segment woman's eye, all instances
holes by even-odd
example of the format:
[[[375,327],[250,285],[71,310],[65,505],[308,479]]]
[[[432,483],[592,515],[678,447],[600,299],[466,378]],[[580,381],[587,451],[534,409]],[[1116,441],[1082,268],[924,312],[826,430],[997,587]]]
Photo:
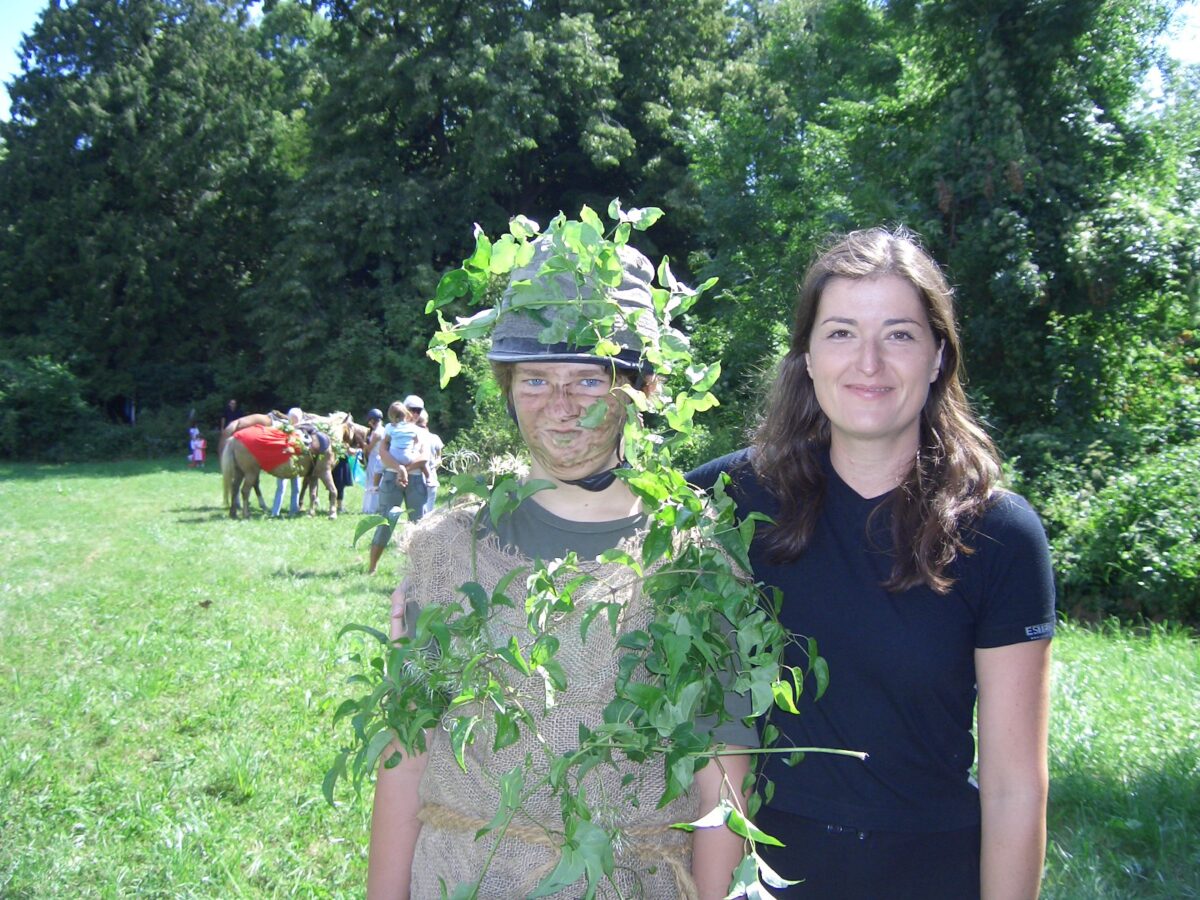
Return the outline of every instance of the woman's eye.
[[[895,331],[890,335],[893,340],[904,341],[910,341],[914,339],[912,332],[902,330],[900,331]]]

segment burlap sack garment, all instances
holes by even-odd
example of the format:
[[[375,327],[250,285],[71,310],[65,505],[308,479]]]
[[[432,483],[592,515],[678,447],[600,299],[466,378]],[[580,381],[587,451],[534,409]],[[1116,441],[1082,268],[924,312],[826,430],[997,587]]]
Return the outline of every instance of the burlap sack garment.
[[[433,900],[439,896],[439,876],[451,892],[456,884],[476,879],[496,838],[492,834],[475,841],[475,832],[491,820],[499,805],[498,778],[530,754],[544,772],[544,751],[530,735],[498,753],[491,753],[491,731],[480,732],[468,752],[466,773],[456,765],[445,729],[431,735],[427,767],[420,785],[422,830],[415,850],[411,896],[416,900]],[[661,760],[653,759],[642,765],[621,761],[617,768],[597,766],[584,779],[586,794],[599,826],[620,828],[614,877],[623,898],[694,898],[696,894],[690,875],[691,835],[667,826],[699,816],[694,792],[659,810],[655,805],[665,786]],[[578,725],[598,726],[613,695],[619,651],[604,613],[595,618],[583,643],[579,626],[583,608],[599,600],[618,601],[623,607],[616,635],[648,626],[651,611],[626,568],[589,562],[582,566],[600,579],[576,595],[577,611],[557,622],[553,631],[562,643],[557,657],[566,671],[568,686],[548,713],[543,713],[545,688],[541,677],[524,678],[513,669],[510,681],[537,713],[539,730],[552,749],[562,752],[578,746]],[[458,585],[474,579],[490,593],[505,573],[529,562],[502,549],[493,537],[477,542],[476,572],[470,571],[474,508],[457,508],[422,522],[407,537],[407,599],[420,605],[454,602]],[[525,897],[559,861],[550,832],[562,832],[559,802],[546,790],[541,791],[519,812],[492,860],[478,896],[486,898]],[[525,650],[531,642],[524,614],[523,579],[517,578],[510,592],[516,608],[499,607],[492,620],[491,640],[499,647],[515,634]],[[584,894],[582,882],[554,897],[573,898]],[[597,895],[613,899],[619,895],[606,883]],[[630,784],[621,785],[624,776],[633,775]]]

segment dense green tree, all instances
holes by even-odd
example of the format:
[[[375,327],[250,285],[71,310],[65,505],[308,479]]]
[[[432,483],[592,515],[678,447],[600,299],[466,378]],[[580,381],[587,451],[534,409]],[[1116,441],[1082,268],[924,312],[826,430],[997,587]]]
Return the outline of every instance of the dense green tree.
[[[1168,84],[1167,112],[1145,104],[1141,84],[1156,58],[1153,41],[1166,22],[1173,3],[1118,2],[1032,3],[1025,0],[879,4],[858,0],[780,0],[757,7],[758,38],[752,54],[731,70],[743,80],[724,99],[720,114],[693,133],[694,167],[710,212],[707,242],[718,249],[711,268],[724,277],[728,292],[714,303],[717,340],[744,349],[761,309],[781,318],[813,246],[822,233],[884,222],[903,222],[921,233],[958,283],[974,391],[995,422],[1010,434],[1123,418],[1131,426],[1172,406],[1151,400],[1145,385],[1189,379],[1180,337],[1195,320],[1195,220],[1184,184],[1195,177],[1194,101],[1185,96],[1183,72]],[[741,352],[742,372],[762,364]]]
[[[640,4],[595,2],[462,4],[433,0],[404,2],[329,2],[328,89],[309,118],[312,152],[305,175],[280,209],[286,228],[258,294],[256,322],[264,329],[268,376],[316,404],[378,404],[408,391],[432,389],[437,377],[423,354],[429,327],[422,313],[441,269],[471,246],[473,223],[501,230],[510,211],[519,208],[547,218],[562,208],[575,213],[584,201],[603,209],[612,197],[671,205],[675,232],[665,230],[657,248],[681,258],[699,210],[694,201],[679,136],[689,117],[671,99],[678,70],[728,54],[727,23],[721,4],[670,1],[650,16]],[[467,408],[465,396],[433,401],[435,417],[445,407]]]
[[[0,165],[0,273],[0,336],[4,354],[19,358],[45,354],[62,361],[80,379],[86,400],[116,412],[128,401],[154,404],[186,401],[214,386],[213,361],[237,377],[250,378],[257,342],[246,326],[244,289],[254,277],[270,240],[267,213],[275,204],[279,165],[274,149],[270,64],[255,52],[234,7],[197,0],[83,0],[67,5],[54,0],[22,45],[22,73],[14,82],[11,120],[0,125],[7,155]]]

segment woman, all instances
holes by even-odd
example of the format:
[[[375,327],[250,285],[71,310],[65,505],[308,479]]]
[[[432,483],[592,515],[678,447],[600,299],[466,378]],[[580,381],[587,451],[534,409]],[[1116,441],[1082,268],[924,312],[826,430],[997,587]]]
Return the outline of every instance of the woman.
[[[382,425],[383,413],[377,408],[372,408],[366,413],[366,418],[369,435],[366,449],[364,455],[366,459],[364,496],[362,510],[363,514],[374,514],[378,512],[379,500],[378,490],[383,471],[379,450],[385,433]]]
[[[965,398],[951,288],[937,265],[908,232],[877,228],[850,234],[820,256],[803,281],[792,338],[751,449],[706,464],[688,477],[705,488],[727,472],[741,514],[766,513],[775,523],[757,534],[750,554],[756,577],[783,590],[782,624],[816,640],[831,672],[827,693],[796,716],[774,716],[784,745],[837,747],[868,752],[866,762],[812,753],[792,769],[773,758],[764,771],[775,783],[774,797],[759,814],[758,825],[787,844],[767,856],[784,877],[804,880],[782,896],[854,898],[1033,898],[1038,894],[1045,844],[1046,744],[1050,642],[1054,626],[1053,582],[1045,534],[1025,500],[998,488],[998,455]],[[978,784],[971,777],[976,685],[978,697]]]
[[[407,397],[405,401],[395,401],[388,408],[389,425],[384,426],[384,435],[378,446],[381,470],[378,495],[378,513],[387,517],[389,521],[376,527],[369,550],[368,574],[374,574],[384,551],[390,541],[400,515],[399,510],[406,509],[409,522],[416,522],[422,517],[426,498],[424,478],[412,478],[414,472],[424,466],[426,457],[419,444],[419,433],[415,425],[416,413],[407,406]]]
[[[623,280],[608,293],[624,310],[637,311],[637,331],[623,327],[614,336],[623,350],[618,356],[600,358],[569,344],[544,345],[539,338],[552,311],[502,313],[494,332],[489,357],[531,458],[529,477],[552,483],[496,522],[484,514],[482,531],[474,507],[447,508],[419,525],[409,540],[407,578],[393,596],[393,634],[400,635],[416,614],[415,603],[452,603],[457,585],[474,579],[490,592],[511,569],[577,552],[582,568],[598,577],[576,597],[576,610],[557,623],[558,658],[567,670],[567,685],[550,711],[536,713],[539,732],[556,754],[573,748],[580,725],[599,727],[618,675],[619,635],[648,626],[651,610],[619,564],[597,562],[596,556],[619,545],[636,549],[645,520],[638,498],[613,473],[621,465],[620,444],[626,413],[618,386],[652,390],[641,359],[642,333],[656,332],[650,290],[653,267],[641,254],[623,247]],[[466,772],[457,764],[444,728],[428,734],[429,751],[379,768],[372,823],[368,886],[369,898],[435,898],[442,878],[447,889],[481,878],[479,897],[525,897],[555,866],[559,852],[544,831],[560,819],[560,800],[543,788],[525,802],[490,861],[491,836],[476,839],[501,804],[496,778],[528,755],[543,757],[533,734],[497,752],[483,739],[468,748]],[[723,898],[742,853],[741,840],[725,828],[701,829],[693,839],[669,824],[693,819],[719,802],[722,768],[713,763],[697,772],[692,790],[660,810],[655,807],[664,786],[662,764],[656,760],[640,765],[627,761],[591,769],[582,783],[600,825],[621,831],[612,876],[623,896]],[[583,643],[578,619],[589,604],[617,600],[623,609],[618,635],[597,626]],[[499,606],[492,612],[496,641],[526,632],[526,616],[518,578],[513,608]],[[551,249],[543,240],[529,265],[514,272],[509,284],[537,279]],[[732,746],[755,742],[754,732],[735,722],[718,728],[714,738]],[[739,786],[749,767],[744,757],[735,755],[721,763],[731,784]],[[582,889],[578,883],[555,897],[578,897]],[[602,883],[599,896],[618,896]],[[586,410],[598,421],[581,422]],[[500,306],[511,302],[511,286]]]

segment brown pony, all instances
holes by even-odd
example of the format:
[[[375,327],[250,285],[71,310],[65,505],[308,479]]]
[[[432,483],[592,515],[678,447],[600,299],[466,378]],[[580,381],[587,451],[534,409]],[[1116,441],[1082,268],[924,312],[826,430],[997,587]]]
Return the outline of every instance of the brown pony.
[[[315,514],[317,481],[324,483],[330,498],[330,518],[337,518],[336,491],[331,472],[336,460],[334,442],[349,443],[352,420],[348,413],[336,412],[326,417],[307,414],[293,433],[291,455],[269,470],[270,474],[281,479],[296,477],[303,479],[300,495],[302,500],[306,493],[311,497],[309,515]],[[245,442],[258,433],[245,429],[278,427],[287,419],[276,413],[245,416],[229,424],[223,432],[220,456],[226,502],[232,519],[238,517],[240,496],[242,517],[250,518],[249,498],[252,490],[263,504],[259,481],[263,467]],[[238,432],[245,432],[241,439]]]

